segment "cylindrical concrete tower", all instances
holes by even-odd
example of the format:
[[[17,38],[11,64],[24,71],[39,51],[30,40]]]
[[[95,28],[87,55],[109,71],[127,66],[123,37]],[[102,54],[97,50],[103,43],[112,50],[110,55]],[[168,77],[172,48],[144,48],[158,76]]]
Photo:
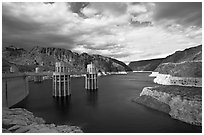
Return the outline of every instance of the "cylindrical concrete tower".
[[[70,78],[69,69],[67,65],[63,62],[56,62],[55,67],[55,72],[53,72],[53,96],[56,97],[63,97],[71,95],[70,84]]]
[[[97,75],[97,71],[95,66],[92,62],[91,64],[88,64],[87,67],[87,73],[85,77],[85,88],[88,90],[94,90],[98,89]]]
[[[43,76],[39,76],[37,75],[35,76],[34,77],[34,82],[42,82],[43,80]],[[39,67],[36,67],[35,69],[35,73],[40,73],[41,71]]]

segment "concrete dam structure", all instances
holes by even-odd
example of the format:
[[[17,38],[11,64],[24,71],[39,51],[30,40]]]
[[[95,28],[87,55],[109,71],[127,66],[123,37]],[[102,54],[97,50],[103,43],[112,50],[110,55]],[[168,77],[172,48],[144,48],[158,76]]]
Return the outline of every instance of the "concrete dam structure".
[[[10,107],[21,101],[27,96],[28,96],[29,92],[28,80],[25,74],[23,73],[12,73],[10,74],[3,74],[2,77],[2,106],[5,107]]]

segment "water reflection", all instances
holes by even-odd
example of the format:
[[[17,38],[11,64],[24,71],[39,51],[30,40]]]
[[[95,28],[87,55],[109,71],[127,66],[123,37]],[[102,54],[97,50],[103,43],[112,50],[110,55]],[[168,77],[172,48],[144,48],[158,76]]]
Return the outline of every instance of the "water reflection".
[[[96,90],[86,90],[86,94],[87,100],[88,105],[89,105],[95,108],[97,106],[98,96],[98,91]]]
[[[54,97],[53,100],[55,104],[55,106],[59,109],[63,109],[64,110],[69,108],[71,104],[70,105],[71,100],[71,96],[67,96],[65,97]]]

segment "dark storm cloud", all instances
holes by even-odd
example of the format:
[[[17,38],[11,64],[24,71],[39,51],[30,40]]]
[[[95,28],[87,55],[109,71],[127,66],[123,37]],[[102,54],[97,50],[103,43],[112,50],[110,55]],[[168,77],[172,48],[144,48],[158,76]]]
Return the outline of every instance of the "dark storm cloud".
[[[166,20],[174,20],[176,23],[188,26],[190,25],[194,25],[197,26],[202,27],[202,3],[200,2],[167,2],[163,3],[155,3],[156,5],[154,13],[154,19],[155,21]]]
[[[86,7],[89,3],[87,2],[71,2],[69,3],[71,7],[71,10],[75,13],[79,13],[80,12],[82,8]]]
[[[141,2],[131,2],[132,5],[136,5],[141,4]]]
[[[56,2],[44,2],[44,4],[51,4],[51,5],[55,3]]]
[[[9,12],[4,12],[3,10],[2,21],[3,34],[7,32],[11,33],[15,33],[17,34],[25,32],[28,33],[26,32],[30,33],[35,32],[41,29],[42,28],[43,28],[41,24],[40,23],[32,22],[34,21],[27,19],[29,18],[20,18],[6,14]]]
[[[74,35],[69,36],[58,33],[57,32],[61,26],[62,27],[63,27],[63,23],[64,22],[60,21],[57,23],[52,23],[46,22],[48,23],[41,22],[37,22],[28,16],[24,15],[18,16],[12,14],[8,8],[9,7],[3,6],[2,11],[2,45],[5,46],[15,45],[21,47],[29,47],[27,48],[34,46],[38,44],[40,46],[51,46],[64,47],[68,49],[72,49],[74,46],[74,40],[76,35],[72,34]]]
[[[18,34],[20,35],[14,34],[12,34],[8,33],[11,35],[4,36],[3,39],[3,43],[5,46],[14,45],[16,46],[29,48],[36,45],[41,46],[48,47],[46,46],[53,47],[61,47],[69,49],[71,49],[74,45],[73,37],[69,37],[64,35],[50,34],[46,33],[48,34]]]
[[[71,2],[67,3],[70,4],[70,9],[71,9],[73,13],[77,13],[79,16],[84,17],[85,17],[81,11],[84,7],[88,6],[90,4],[87,2]]]

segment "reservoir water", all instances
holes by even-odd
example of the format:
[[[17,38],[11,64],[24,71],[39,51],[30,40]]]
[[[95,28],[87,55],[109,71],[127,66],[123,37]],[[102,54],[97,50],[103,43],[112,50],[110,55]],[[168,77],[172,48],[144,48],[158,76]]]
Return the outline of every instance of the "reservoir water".
[[[107,133],[125,133],[123,132],[130,133],[155,133],[159,132],[163,133],[192,132],[202,132],[201,127],[193,126],[189,124],[173,119],[168,115],[164,113],[151,109],[131,101],[133,98],[138,97],[143,88],[149,86],[154,86],[158,85],[153,83],[153,79],[148,76],[151,73],[130,73],[126,75],[115,75],[103,76],[99,77],[98,84],[99,88],[96,92],[91,92],[84,89],[84,77],[75,78],[71,78],[71,87],[72,93],[71,98],[61,99],[56,99],[52,97],[52,80],[46,80],[41,83],[36,83],[30,82],[29,86],[30,90],[29,96],[21,102],[15,105],[14,107],[21,107],[33,112],[35,116],[42,117],[47,123],[64,124],[69,124],[73,125],[80,126],[84,132]]]

